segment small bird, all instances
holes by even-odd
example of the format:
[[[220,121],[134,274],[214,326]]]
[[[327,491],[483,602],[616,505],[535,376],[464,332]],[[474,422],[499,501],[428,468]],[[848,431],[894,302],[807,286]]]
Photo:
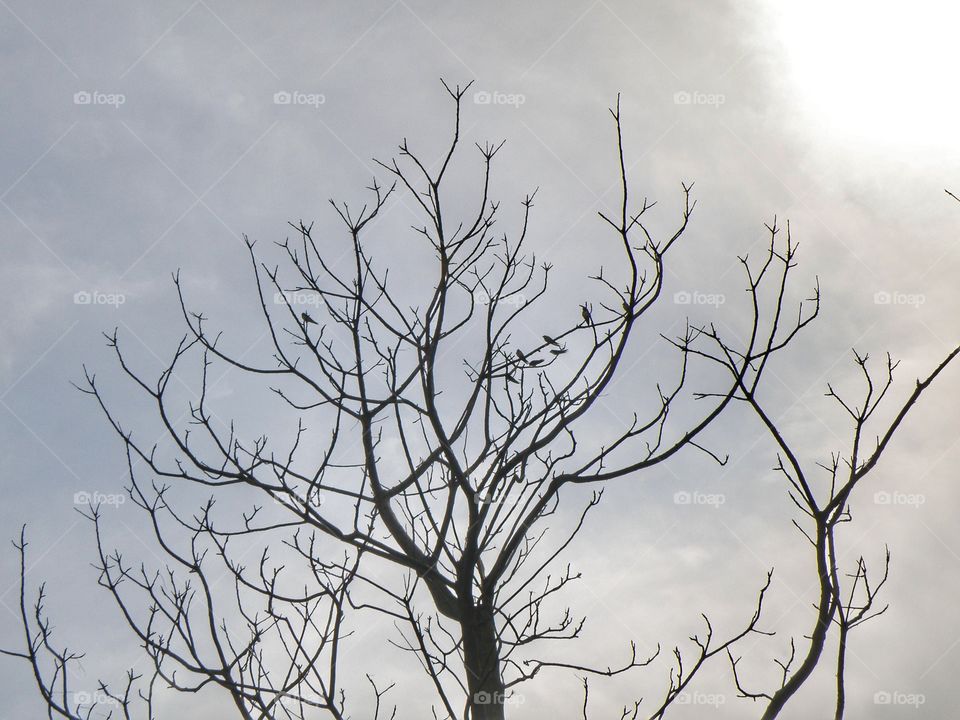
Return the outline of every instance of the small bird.
[[[315,320],[306,312],[301,312],[301,318],[305,326],[311,324],[317,324]]]
[[[558,356],[563,354],[567,352],[566,348],[561,347],[561,348],[550,349],[550,353],[553,354],[554,356]]]
[[[632,313],[632,306],[627,303],[628,302],[623,302],[622,305],[623,310],[628,314],[628,315]]]
[[[586,303],[581,306],[581,314],[584,321],[587,325],[592,324],[592,316]]]
[[[545,342],[556,347],[559,347],[560,345],[557,340],[547,335],[542,336]]]
[[[518,349],[516,352],[517,357],[520,361],[525,363],[529,361],[528,360],[526,356],[522,351]]]
[[[532,367],[536,367],[542,364],[544,360],[540,359],[531,359],[528,364]]]
[[[519,381],[512,374],[508,372],[509,373],[505,373],[504,377],[505,377],[508,383],[519,383]]]

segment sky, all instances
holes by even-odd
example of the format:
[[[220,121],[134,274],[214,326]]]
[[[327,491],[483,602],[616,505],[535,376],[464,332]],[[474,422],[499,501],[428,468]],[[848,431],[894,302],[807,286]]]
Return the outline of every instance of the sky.
[[[121,445],[90,399],[73,388],[86,366],[97,373],[122,417],[149,426],[149,409],[124,388],[101,332],[117,329],[138,368],[160,371],[183,331],[171,274],[179,269],[186,293],[242,352],[264,352],[242,235],[268,245],[289,235],[288,221],[315,221],[325,234],[341,232],[328,198],[360,202],[380,159],[390,157],[403,137],[433,162],[444,151],[453,118],[440,81],[472,85],[463,108],[464,143],[506,140],[493,183],[514,222],[522,195],[539,186],[530,242],[556,268],[555,300],[541,312],[546,325],[574,312],[588,290],[584,278],[610,254],[597,211],[616,205],[618,179],[610,107],[620,95],[628,173],[634,195],[657,201],[652,226],[663,233],[679,220],[682,182],[694,182],[698,206],[667,276],[665,299],[604,402],[612,425],[672,367],[658,334],[675,332],[685,316],[735,327],[747,310],[737,255],[763,253],[767,223],[787,221],[800,248],[791,297],[799,301],[819,277],[823,300],[820,317],[771,368],[765,396],[810,466],[842,447],[848,431],[824,387],[857,388],[851,349],[900,358],[893,403],[957,343],[960,205],[943,190],[960,192],[955,30],[958,12],[939,3],[726,2],[587,0],[476,3],[423,1],[250,3],[210,0],[124,3],[0,0],[3,99],[0,109],[0,469],[0,527],[11,540],[28,524],[31,587],[47,580],[48,608],[61,639],[88,652],[88,677],[136,662],[137,650],[96,581],[91,528],[75,510],[78,497],[123,493],[125,466]],[[702,610],[727,631],[737,627],[770,566],[777,568],[768,606],[776,638],[750,639],[740,650],[758,683],[773,678],[773,661],[810,622],[812,557],[791,525],[792,506],[773,471],[774,449],[754,419],[734,412],[707,439],[732,460],[722,469],[689,452],[653,471],[613,483],[569,556],[585,578],[569,602],[590,621],[575,656],[614,662],[629,637],[642,649],[688,642]],[[847,558],[880,562],[885,542],[893,556],[886,615],[856,632],[850,658],[848,718],[946,717],[960,655],[960,620],[951,602],[960,590],[960,525],[956,522],[960,367],[951,368],[911,415],[877,472],[854,500],[855,521],[844,532]],[[403,717],[419,717],[410,667],[386,651],[387,622],[360,637],[350,662],[402,682],[394,692]],[[753,718],[757,708],[731,691],[728,668],[720,662],[673,717]],[[409,262],[414,214],[399,201],[385,210],[383,262],[404,268],[411,286],[429,279],[430,268]],[[0,718],[42,717],[26,665],[0,657]],[[663,688],[668,667],[662,663],[592,689],[598,715]],[[577,698],[570,677],[543,675],[513,717],[550,718]],[[0,645],[19,643],[16,553],[0,552]],[[127,502],[105,514],[112,538],[134,553],[145,552],[143,522]],[[805,719],[830,706],[830,671],[825,667],[783,716]],[[214,696],[170,700],[169,710],[215,719],[232,717]],[[479,165],[466,151],[455,177],[454,203],[469,204]],[[243,406],[244,379],[227,374],[218,382],[217,399]],[[713,503],[678,503],[676,493],[723,498]]]

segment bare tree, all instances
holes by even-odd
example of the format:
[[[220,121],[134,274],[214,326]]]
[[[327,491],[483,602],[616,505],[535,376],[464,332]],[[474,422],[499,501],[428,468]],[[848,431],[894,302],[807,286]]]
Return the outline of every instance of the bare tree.
[[[739,385],[734,400],[748,404],[778,448],[775,471],[787,481],[789,498],[804,517],[791,521],[813,549],[819,595],[806,653],[797,656],[795,643],[791,638],[789,655],[778,661],[782,681],[778,687],[765,691],[746,690],[737,671],[739,660],[727,649],[735,681],[741,696],[766,702],[763,720],[775,719],[820,663],[831,628],[837,628],[838,644],[836,663],[836,719],[842,718],[845,706],[845,661],[850,631],[887,610],[875,606],[876,597],[888,579],[890,552],[886,548],[882,576],[871,580],[865,560],[861,555],[850,573],[842,573],[837,534],[839,526],[852,520],[851,505],[853,493],[877,465],[908,414],[923,394],[960,352],[960,346],[949,353],[925,379],[920,379],[887,426],[877,430],[875,443],[869,448],[869,434],[875,424],[871,420],[891,389],[896,364],[887,353],[880,378],[868,366],[869,355],[853,352],[854,360],[864,380],[864,391],[858,403],[843,398],[828,384],[826,396],[835,400],[852,426],[848,448],[832,454],[828,462],[815,461],[812,468],[758,394],[758,383],[769,356],[763,357],[751,382],[746,382],[740,369],[743,358],[751,355],[720,335],[714,327],[704,328],[695,353],[726,368]],[[785,250],[782,255],[775,253],[779,229],[775,222],[769,226],[771,251],[783,266],[784,278],[793,265],[796,249],[787,226]],[[758,274],[751,273],[746,259],[741,259],[751,279],[749,291],[756,302],[758,284],[767,269],[765,265]],[[782,290],[776,307],[784,306]],[[818,471],[825,473],[821,480],[813,474]],[[774,325],[780,321],[778,310]]]
[[[743,260],[751,303],[748,340],[736,350],[712,326],[692,327],[670,341],[678,352],[670,384],[651,381],[652,405],[644,409],[639,392],[632,421],[602,440],[584,440],[585,428],[598,429],[597,411],[644,321],[662,295],[666,257],[684,234],[694,208],[690,186],[684,186],[682,213],[674,231],[659,239],[647,226],[653,202],[634,200],[628,185],[619,105],[613,110],[621,197],[616,213],[600,213],[601,224],[622,257],[614,271],[594,274],[597,291],[573,319],[552,327],[532,319],[549,294],[550,267],[526,252],[536,192],[523,199],[520,225],[514,234],[494,232],[500,205],[491,192],[492,170],[502,144],[477,145],[484,166],[473,216],[457,218],[445,200],[449,169],[460,146],[460,114],[465,88],[444,86],[454,104],[454,137],[434,166],[403,141],[397,159],[381,164],[392,184],[372,183],[367,205],[334,204],[345,245],[299,221],[293,239],[279,243],[282,265],[268,265],[246,241],[262,320],[272,346],[269,358],[249,359],[189,307],[179,275],[174,278],[187,332],[158,378],[150,380],[130,364],[116,332],[107,336],[122,372],[154,406],[167,443],[161,449],[126,428],[90,371],[81,389],[95,398],[127,450],[131,496],[147,520],[168,565],[150,571],[104,545],[98,508],[86,511],[96,530],[99,576],[152,663],[145,691],[131,671],[124,693],[101,690],[126,718],[138,700],[152,719],[151,692],[156,683],[188,693],[216,685],[229,695],[241,718],[347,717],[339,653],[348,613],[381,613],[393,618],[401,632],[393,642],[416,657],[436,691],[430,713],[442,718],[502,719],[514,689],[548,670],[608,677],[650,664],[661,648],[640,652],[632,643],[623,662],[601,667],[563,661],[543,648],[579,636],[585,620],[554,604],[559,592],[580,577],[570,568],[555,570],[609,481],[635,476],[688,448],[725,463],[699,436],[733,402],[747,402],[765,419],[756,391],[771,357],[788,345],[819,312],[819,286],[790,321],[785,310],[795,247],[771,228],[771,243],[758,266]],[[816,524],[814,540],[826,585],[823,635],[837,617],[845,633],[867,617],[877,586],[869,586],[867,607],[839,601],[840,586],[828,570],[834,554],[832,529],[855,483],[869,470],[854,451],[855,476],[820,510],[784,440],[772,429]],[[233,421],[220,421],[208,392],[215,368],[238,370],[293,412],[289,433],[276,443],[263,434],[248,440]],[[52,717],[86,718],[69,697],[68,667],[76,656],[54,646],[43,610],[43,588],[32,605],[21,576],[21,606],[26,650],[9,652],[29,660]],[[427,287],[399,283],[375,260],[376,227],[388,203],[403,198],[424,218],[414,233],[431,253],[435,280]],[[663,697],[648,717],[660,719],[709,661],[758,629],[769,574],[740,629],[719,641],[705,615],[705,634],[692,636],[692,660],[677,647]],[[722,365],[731,375],[719,388],[687,393],[688,365],[700,357]],[[822,641],[820,624],[803,667],[768,697],[773,717],[818,662]],[[196,398],[183,409],[172,390],[194,360]],[[691,424],[675,428],[670,410],[686,398],[702,409]],[[555,537],[548,523],[579,501],[570,530]],[[390,714],[385,687],[370,679],[377,717]],[[232,588],[225,602],[218,594],[218,579],[226,576]],[[640,701],[624,707],[623,718],[638,718]],[[261,559],[250,569],[242,561],[253,547]],[[772,287],[773,303],[765,310],[761,287]],[[588,715],[589,686],[584,679],[583,715]]]
[[[313,584],[311,591],[290,591],[281,568],[271,567],[265,550],[255,573],[246,573],[228,559],[225,539],[220,540],[212,526],[209,503],[188,523],[166,504],[166,488],[155,487],[150,501],[134,482],[131,490],[137,504],[148,513],[157,539],[170,563],[161,570],[128,564],[119,550],[107,553],[102,542],[99,509],[91,507],[85,515],[96,527],[99,583],[113,595],[127,625],[133,630],[151,666],[149,673],[128,672],[121,691],[100,682],[95,691],[77,689],[77,665],[84,655],[54,646],[53,629],[44,612],[45,588],[41,586],[35,603],[29,604],[25,584],[27,544],[24,531],[16,544],[21,560],[20,614],[26,636],[23,651],[2,651],[29,661],[50,716],[86,720],[107,717],[155,719],[155,688],[171,688],[184,693],[196,693],[208,686],[218,686],[226,693],[240,718],[303,719],[322,709],[332,718],[346,719],[346,698],[337,680],[340,641],[347,635],[343,628],[347,591],[357,569],[360,553],[349,562],[327,563],[316,560],[309,564],[310,578],[297,577],[301,589]],[[177,549],[161,527],[167,519],[187,533],[186,551]],[[389,688],[379,689],[368,675],[376,703],[374,719],[382,718],[379,701]],[[216,573],[216,564],[207,559],[210,549],[224,561],[226,573]],[[234,580],[226,593],[216,591],[225,574]]]

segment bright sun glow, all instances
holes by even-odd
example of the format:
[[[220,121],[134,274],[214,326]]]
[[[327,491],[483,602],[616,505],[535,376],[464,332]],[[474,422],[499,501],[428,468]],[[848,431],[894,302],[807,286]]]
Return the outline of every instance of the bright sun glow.
[[[953,0],[914,0],[910,2],[847,0],[808,0],[804,2],[777,3],[779,37],[788,60],[788,86],[797,91],[796,104],[805,121],[843,138],[905,145],[960,143],[960,5]]]

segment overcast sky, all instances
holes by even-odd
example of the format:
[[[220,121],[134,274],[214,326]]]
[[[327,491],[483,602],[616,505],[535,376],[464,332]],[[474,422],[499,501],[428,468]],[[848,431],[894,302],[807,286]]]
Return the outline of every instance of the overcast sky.
[[[117,375],[100,332],[118,327],[134,360],[149,373],[159,371],[182,331],[170,274],[179,268],[193,303],[230,332],[237,348],[255,353],[263,332],[245,312],[255,306],[241,234],[268,243],[286,236],[286,221],[313,220],[326,232],[339,232],[327,198],[359,201],[375,167],[405,137],[428,158],[439,158],[450,131],[450,105],[438,80],[472,85],[464,109],[465,142],[507,139],[494,180],[497,195],[515,219],[518,198],[539,185],[531,241],[541,258],[555,264],[560,298],[545,313],[573,312],[587,290],[581,279],[604,258],[602,226],[595,212],[617,202],[613,129],[607,109],[621,93],[627,161],[635,194],[659,201],[653,226],[666,230],[679,218],[681,181],[696,181],[697,210],[667,280],[665,307],[640,340],[626,372],[610,393],[610,423],[625,415],[622,399],[649,389],[651,374],[670,378],[669,363],[648,368],[645,350],[689,315],[735,325],[746,311],[736,255],[763,250],[765,222],[789,220],[800,249],[793,299],[804,298],[818,275],[823,292],[822,316],[772,368],[766,396],[810,465],[842,447],[843,420],[823,394],[826,382],[855,387],[849,348],[901,358],[896,400],[957,342],[960,205],[943,192],[960,187],[954,11],[921,1],[906,11],[891,3],[768,2],[579,0],[479,3],[426,1],[249,3],[214,0],[109,3],[0,0],[1,103],[0,108],[0,444],[0,527],[10,539],[28,522],[32,585],[48,580],[49,609],[62,640],[89,653],[91,666],[126,667],[138,657],[129,632],[111,626],[112,607],[95,582],[90,526],[75,512],[75,493],[119,493],[125,481],[123,449],[90,400],[70,387],[87,363],[108,386]],[[768,567],[777,566],[769,621],[779,634],[741,648],[759,678],[771,679],[772,660],[810,625],[811,558],[790,526],[791,504],[772,471],[774,449],[746,414],[712,432],[711,444],[732,457],[722,470],[688,454],[649,474],[615,483],[570,556],[586,579],[570,602],[590,619],[582,656],[614,663],[630,637],[642,649],[685,642],[703,610],[728,631],[736,627]],[[855,522],[844,534],[848,556],[880,560],[885,542],[894,553],[887,615],[855,634],[849,662],[849,718],[944,717],[955,704],[955,672],[960,662],[960,525],[958,367],[950,371],[911,416],[882,466],[854,502]],[[41,717],[28,667],[4,658],[0,662],[0,718]],[[731,692],[727,668],[718,666],[699,692],[721,694],[720,705],[679,707],[675,718],[753,718],[757,710]],[[576,700],[577,683],[544,674],[514,717],[552,718]],[[667,680],[661,663],[624,681],[596,686],[596,708],[610,713],[636,695],[654,696]],[[18,643],[16,555],[0,553],[0,643]],[[410,675],[385,652],[387,622],[354,655],[386,680]],[[827,665],[784,718],[820,717],[830,702]],[[382,251],[400,261],[414,217],[406,204],[393,203],[385,226],[397,235]],[[136,554],[140,520],[129,505],[107,515],[116,540]],[[184,717],[231,718],[212,698],[192,699]],[[722,506],[677,506],[677,491],[721,494]],[[147,409],[117,390],[117,409],[134,423]],[[876,704],[882,693],[923,696],[924,706]],[[235,402],[243,381],[228,375],[217,389],[224,402]],[[427,716],[399,687],[396,698],[408,719]],[[475,160],[467,153],[458,179],[467,192]],[[411,269],[411,282],[429,279],[429,268]],[[883,491],[915,502],[884,504]]]

